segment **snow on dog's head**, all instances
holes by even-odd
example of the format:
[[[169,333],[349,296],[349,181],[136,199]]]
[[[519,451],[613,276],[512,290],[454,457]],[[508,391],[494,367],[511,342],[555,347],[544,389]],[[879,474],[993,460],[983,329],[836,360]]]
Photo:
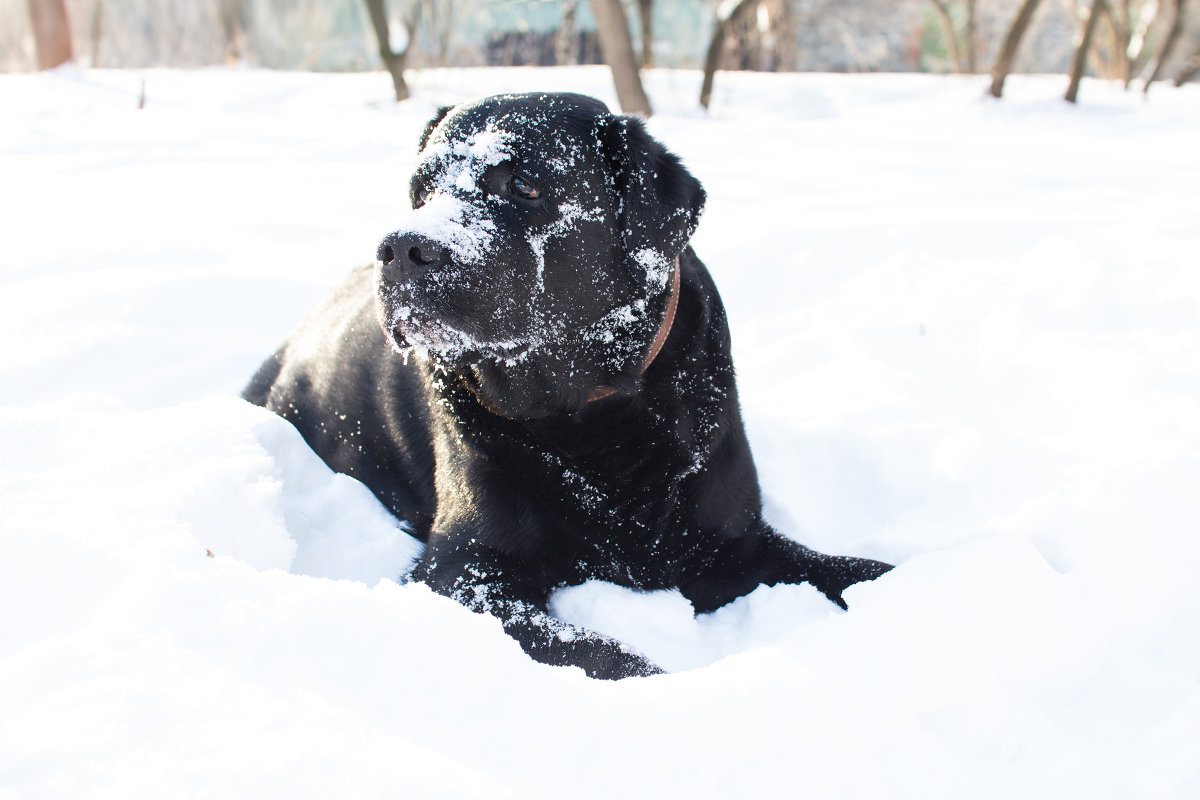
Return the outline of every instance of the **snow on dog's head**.
[[[486,171],[511,157],[513,151],[505,144],[513,138],[511,134],[493,130],[485,130],[464,140],[451,142],[443,138],[428,143],[421,153],[421,169],[431,176],[414,199],[415,211],[402,231],[425,236],[448,247],[456,263],[466,265],[481,264],[488,257],[496,227],[487,214],[483,181]]]
[[[410,188],[413,211],[379,246],[379,310],[381,323],[401,352],[413,350],[459,378],[490,408],[510,416],[534,416],[582,406],[598,385],[632,390],[666,302],[667,275],[694,228],[705,196],[697,181],[633,119],[611,115],[598,100],[571,94],[500,95],[442,111],[427,125]]]

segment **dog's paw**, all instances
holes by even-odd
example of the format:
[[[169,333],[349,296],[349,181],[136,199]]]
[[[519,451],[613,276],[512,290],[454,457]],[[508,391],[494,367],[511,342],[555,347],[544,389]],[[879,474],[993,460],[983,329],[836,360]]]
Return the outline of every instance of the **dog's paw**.
[[[660,674],[665,674],[665,671],[639,653],[631,650],[625,645],[617,644],[614,653],[596,663],[582,665],[586,673],[593,678],[605,680],[618,680],[631,677],[644,677]]]
[[[663,670],[632,647],[606,635],[541,614],[524,617],[509,618],[505,623],[505,630],[515,638],[533,659],[549,665],[580,667],[589,677],[605,680],[613,680],[662,674]]]
[[[893,569],[893,565],[871,559],[843,556],[824,556],[810,574],[809,581],[832,601],[844,609],[849,608],[841,595],[845,589],[855,584],[875,579]]]
[[[665,673],[662,669],[629,645],[599,633],[571,625],[569,632],[544,653],[548,658],[543,659],[534,651],[529,651],[536,659],[563,665],[578,666],[590,677],[603,680],[618,680],[631,677],[642,677]]]

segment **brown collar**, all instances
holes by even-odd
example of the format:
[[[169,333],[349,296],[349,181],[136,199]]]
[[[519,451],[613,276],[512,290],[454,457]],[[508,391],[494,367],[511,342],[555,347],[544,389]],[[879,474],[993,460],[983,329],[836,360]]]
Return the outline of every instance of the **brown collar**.
[[[666,341],[672,328],[677,308],[680,289],[680,260],[676,258],[672,270],[670,292],[663,320],[649,349],[644,360],[641,370],[643,374],[658,356]],[[589,403],[606,398],[616,393],[616,388],[611,386],[602,386],[591,391],[586,399]]]

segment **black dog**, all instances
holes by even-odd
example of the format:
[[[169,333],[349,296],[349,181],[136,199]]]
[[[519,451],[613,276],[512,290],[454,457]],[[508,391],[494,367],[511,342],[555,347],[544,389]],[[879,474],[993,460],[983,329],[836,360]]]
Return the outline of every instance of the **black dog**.
[[[891,568],[877,561],[819,554],[776,533],[762,519],[759,485],[739,412],[726,318],[712,278],[688,245],[706,197],[698,181],[633,118],[611,115],[600,102],[578,95],[503,95],[442,111],[426,128],[409,190],[414,211],[406,226],[382,239],[376,267],[358,270],[262,367],[243,395],[290,420],[328,465],[363,482],[428,545],[412,577],[474,610],[494,614],[532,657],[548,664],[580,666],[594,677],[617,678],[661,671],[617,640],[553,619],[545,609],[553,589],[597,578],[648,591],[676,586],[700,613],[713,610],[763,584],[808,581],[843,607],[842,590]]]

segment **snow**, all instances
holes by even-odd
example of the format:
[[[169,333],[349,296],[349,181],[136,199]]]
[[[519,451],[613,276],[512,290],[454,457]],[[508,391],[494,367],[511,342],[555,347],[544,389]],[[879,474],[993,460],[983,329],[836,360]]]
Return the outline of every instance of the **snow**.
[[[416,585],[392,581],[420,550],[357,482],[328,472],[286,423],[235,398],[242,385],[318,297],[408,218],[406,193],[421,128],[439,104],[507,90],[574,89],[614,102],[606,70],[584,69],[415,72],[415,100],[393,105],[387,75],[308,75],[239,70],[82,72],[0,76],[3,247],[0,274],[0,797],[160,796],[651,797],[1196,797],[1200,792],[1200,586],[1192,574],[1200,558],[1200,330],[1198,88],[1155,92],[1148,103],[1109,84],[1085,81],[1077,109],[1060,102],[1064,77],[1012,77],[1003,103],[984,99],[986,78],[720,74],[711,116],[696,111],[697,73],[654,71],[647,82],[658,113],[649,125],[705,183],[710,201],[693,243],[719,283],[730,317],[742,402],[772,520],[813,548],[892,560],[896,571],[848,591],[845,614],[802,585],[763,589],[698,619],[681,596],[590,584],[556,594],[556,613],[635,645],[672,674],[609,684],[531,662],[496,623]]]
[[[495,225],[482,214],[482,209],[459,198],[443,192],[435,192],[422,207],[413,213],[403,232],[423,235],[432,240],[444,243],[463,264],[479,265],[490,250],[495,231]]]
[[[445,243],[454,253],[456,263],[478,266],[490,252],[495,226],[486,215],[484,196],[481,187],[482,177],[487,167],[500,163],[511,154],[510,134],[493,130],[485,130],[471,136],[468,140],[451,144],[434,132],[432,140],[418,157],[423,163],[445,163],[436,183],[428,187],[429,196],[420,208],[410,215],[403,231],[422,234],[436,241]]]

